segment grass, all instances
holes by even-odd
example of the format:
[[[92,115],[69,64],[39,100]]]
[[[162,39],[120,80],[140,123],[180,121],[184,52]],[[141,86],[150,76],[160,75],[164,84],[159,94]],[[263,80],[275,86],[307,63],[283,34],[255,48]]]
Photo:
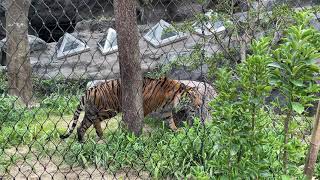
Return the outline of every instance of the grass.
[[[204,178],[213,176],[220,177],[224,174],[228,174],[222,167],[224,162],[221,162],[221,156],[224,151],[225,145],[218,143],[222,137],[219,134],[219,129],[212,124],[207,124],[205,129],[199,123],[192,127],[185,126],[175,133],[171,131],[163,121],[151,118],[145,118],[144,134],[140,137],[136,137],[120,128],[121,114],[109,120],[102,123],[104,131],[104,135],[101,141],[96,142],[96,133],[92,127],[86,132],[86,143],[78,144],[75,131],[70,138],[64,141],[59,140],[59,134],[64,134],[72,118],[71,110],[67,110],[48,101],[50,103],[43,103],[37,108],[27,111],[24,109],[14,110],[21,113],[15,116],[22,120],[9,122],[5,121],[1,127],[0,140],[0,172],[10,169],[11,165],[15,164],[19,161],[25,161],[29,156],[33,157],[35,153],[37,157],[53,159],[61,159],[59,163],[66,164],[73,166],[81,166],[85,168],[94,166],[104,168],[111,173],[115,173],[124,169],[139,169],[142,171],[150,173],[153,178],[164,178],[168,177],[175,178],[187,177],[194,178]],[[297,158],[295,163],[301,164],[304,158],[307,144],[300,144],[299,139],[292,141],[291,149]],[[281,138],[277,138],[272,129],[265,141],[267,143],[266,148],[266,153],[275,152],[277,148],[281,149]],[[300,127],[297,135],[302,132],[307,132],[312,118],[303,119],[298,117],[295,123],[292,124],[293,128]],[[21,150],[17,151],[15,147],[20,148],[24,147],[28,152],[20,154]],[[18,154],[11,153],[9,157],[3,152],[19,152]],[[303,152],[294,150],[300,146],[304,149]],[[278,123],[275,127],[281,129],[282,125]],[[82,120],[83,114],[82,112],[78,124]],[[64,98],[57,98],[53,98],[54,101]],[[65,101],[61,105],[66,106]],[[279,165],[271,165],[278,167]],[[274,118],[281,119],[275,116]]]
[[[276,129],[281,130],[281,123],[269,127],[268,136],[262,137],[263,146],[261,154],[263,162],[252,162],[248,160],[243,164],[232,169],[239,171],[242,167],[242,172],[230,172],[226,162],[222,160],[228,150],[221,137],[219,128],[210,122],[204,129],[198,122],[192,127],[184,126],[177,132],[172,132],[163,121],[151,118],[145,118],[145,124],[143,136],[136,137],[120,128],[121,114],[110,120],[103,122],[104,135],[101,141],[96,142],[96,134],[92,127],[86,132],[86,143],[78,144],[75,131],[69,139],[63,141],[59,139],[59,134],[64,134],[72,118],[72,113],[77,103],[76,99],[52,95],[41,103],[39,107],[29,110],[21,108],[10,109],[10,102],[7,109],[11,114],[9,118],[2,122],[0,130],[0,174],[3,174],[20,161],[31,161],[35,159],[51,159],[56,163],[62,165],[79,166],[84,168],[95,167],[103,168],[110,173],[115,173],[129,168],[148,173],[155,179],[168,178],[180,178],[185,177],[197,179],[213,177],[236,177],[240,174],[251,174],[245,170],[255,167],[261,177],[264,172],[270,175],[270,170],[276,170],[281,166],[277,157],[281,149],[282,139],[277,136]],[[296,124],[292,122],[292,128],[297,130],[296,137],[291,143],[289,149],[294,155],[293,164],[293,168],[296,174],[301,174],[308,143],[301,143],[302,133],[310,129],[311,118],[303,119],[297,117]],[[83,119],[83,112],[80,117],[79,122]],[[316,172],[320,172],[319,165]],[[282,119],[275,116],[274,119]]]

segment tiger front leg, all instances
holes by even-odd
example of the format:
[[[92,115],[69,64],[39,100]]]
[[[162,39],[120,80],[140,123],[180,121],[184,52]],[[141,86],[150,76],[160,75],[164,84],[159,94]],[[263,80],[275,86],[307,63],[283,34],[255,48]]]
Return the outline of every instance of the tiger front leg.
[[[179,129],[177,128],[174,120],[172,116],[168,121],[170,129],[174,131],[175,132]]]
[[[172,131],[176,132],[178,128],[177,129],[176,124],[173,118],[173,114],[171,110],[170,111],[164,110],[162,112],[162,118],[167,121],[168,124],[171,130],[174,130]]]
[[[167,121],[169,126],[171,130],[175,132],[175,131],[179,130],[178,129],[175,122],[174,121],[172,111],[166,111],[168,112],[163,112],[163,116],[162,117]]]

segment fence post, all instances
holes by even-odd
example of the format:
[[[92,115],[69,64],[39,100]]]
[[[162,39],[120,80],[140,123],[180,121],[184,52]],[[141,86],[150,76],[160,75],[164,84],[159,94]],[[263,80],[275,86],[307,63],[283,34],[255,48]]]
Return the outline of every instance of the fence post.
[[[7,56],[7,62],[9,94],[17,96],[27,105],[30,103],[32,96],[32,77],[31,79],[32,71],[31,66],[29,58],[30,49],[28,41],[28,13],[30,5],[30,0],[6,0],[6,18]]]
[[[320,141],[320,100],[318,103],[317,113],[316,111],[316,116],[312,133],[311,139],[309,152],[306,158],[305,169],[304,167],[304,172],[307,177],[307,179],[312,179],[314,169],[316,162],[319,149]]]
[[[117,41],[119,49],[119,59],[121,79],[122,104],[123,120],[126,127],[136,135],[140,135],[142,131],[144,114],[143,112],[142,88],[143,82],[140,61],[139,40],[137,23],[136,16],[136,1],[130,0],[116,0],[114,5],[115,9],[116,29],[118,34],[117,37]]]

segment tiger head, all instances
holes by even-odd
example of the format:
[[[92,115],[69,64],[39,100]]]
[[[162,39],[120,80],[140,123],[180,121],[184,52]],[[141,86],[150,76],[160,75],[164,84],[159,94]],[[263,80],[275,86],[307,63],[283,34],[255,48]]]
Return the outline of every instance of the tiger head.
[[[185,87],[184,91],[176,108],[173,114],[175,118],[174,117],[175,123],[179,126],[181,126],[183,121],[185,121],[190,125],[194,124],[193,123],[194,117],[196,117],[200,115],[200,110],[202,103],[202,98],[201,94],[197,89],[196,87],[185,86]]]
[[[194,87],[187,87],[186,92],[186,96],[190,99],[191,103],[194,108],[198,109],[200,108],[202,104],[202,100],[200,92]]]

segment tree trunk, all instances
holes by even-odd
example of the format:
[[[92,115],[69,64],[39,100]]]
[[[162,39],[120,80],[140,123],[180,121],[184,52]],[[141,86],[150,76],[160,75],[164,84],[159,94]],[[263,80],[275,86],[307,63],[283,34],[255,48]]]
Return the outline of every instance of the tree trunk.
[[[312,134],[311,139],[309,152],[307,157],[306,160],[304,171],[304,172],[307,177],[307,179],[312,179],[313,174],[315,165],[316,163],[318,153],[320,144],[320,101],[319,101],[315,120]]]
[[[140,135],[142,131],[144,114],[143,113],[143,105],[142,90],[143,82],[140,59],[138,29],[136,19],[136,1],[129,0],[115,0],[115,12],[117,36],[117,41],[119,49],[119,59],[121,79],[122,104],[122,108],[124,125],[131,131],[136,135]]]
[[[7,49],[7,62],[9,94],[17,96],[28,106],[31,102],[32,94],[32,77],[31,79],[32,71],[29,56],[28,29],[28,13],[30,4],[30,0],[6,0],[6,15]]]

